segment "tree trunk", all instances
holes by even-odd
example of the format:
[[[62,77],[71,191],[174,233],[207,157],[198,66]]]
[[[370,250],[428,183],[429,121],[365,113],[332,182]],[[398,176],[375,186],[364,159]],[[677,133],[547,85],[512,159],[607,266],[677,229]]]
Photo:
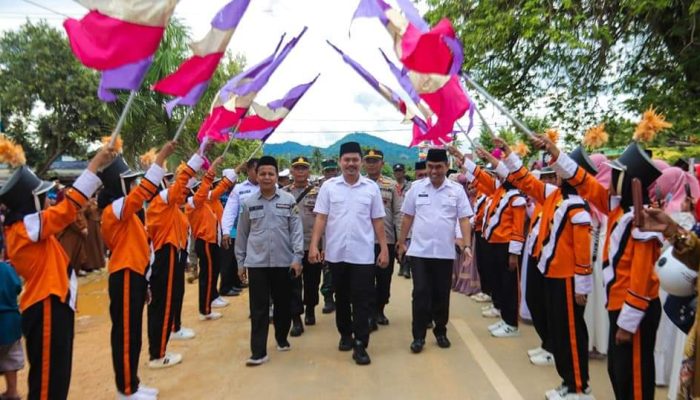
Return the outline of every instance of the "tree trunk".
[[[48,170],[53,162],[62,154],[63,150],[63,148],[59,146],[51,155],[35,172],[40,177],[44,175]]]

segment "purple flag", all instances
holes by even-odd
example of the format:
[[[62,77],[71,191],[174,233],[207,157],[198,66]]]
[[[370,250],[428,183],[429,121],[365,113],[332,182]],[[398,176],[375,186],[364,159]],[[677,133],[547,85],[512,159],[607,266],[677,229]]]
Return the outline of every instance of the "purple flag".
[[[215,28],[221,30],[228,30],[235,29],[242,18],[251,0],[233,0],[223,7],[215,16],[211,22],[211,25]]]
[[[430,27],[428,23],[423,19],[419,12],[414,5],[412,0],[396,0],[399,7],[406,17],[408,21],[421,31],[425,32],[429,31]]]
[[[421,100],[418,94],[408,76],[408,71],[405,67],[400,69],[394,64],[390,60],[386,54],[380,49],[381,53],[388,65],[391,71],[398,81],[403,90],[406,92],[414,103],[419,104]]]
[[[117,96],[111,91],[114,89],[138,90],[153,60],[153,56],[145,59],[116,68],[103,71],[98,90],[98,96],[100,100],[107,102],[112,102],[117,100]]]
[[[353,16],[351,22],[358,18],[369,18],[376,17],[380,19],[383,25],[387,25],[389,21],[385,13],[388,9],[392,8],[382,0],[361,0]]]

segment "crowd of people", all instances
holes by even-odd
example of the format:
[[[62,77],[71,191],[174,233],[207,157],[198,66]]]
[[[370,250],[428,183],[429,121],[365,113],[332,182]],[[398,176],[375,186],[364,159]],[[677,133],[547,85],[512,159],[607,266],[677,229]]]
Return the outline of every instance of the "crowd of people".
[[[186,268],[193,252],[198,264],[198,313],[201,321],[217,321],[231,298],[248,288],[251,327],[249,367],[268,363],[267,342],[271,321],[277,351],[292,350],[287,336],[302,336],[306,327],[316,325],[316,308],[324,297],[323,313],[335,313],[339,351],[351,352],[356,365],[370,365],[369,345],[371,333],[391,322],[387,311],[395,265],[399,276],[413,280],[410,352],[422,353],[430,329],[439,348],[449,348],[448,328],[451,290],[483,303],[482,317],[498,320],[488,328],[495,341],[518,337],[522,320],[531,320],[542,344],[526,353],[535,366],[553,365],[563,384],[545,393],[546,399],[593,399],[588,366],[590,357],[607,355],[609,376],[617,399],[653,399],[660,361],[683,369],[678,392],[691,399],[695,390],[694,347],[686,351],[683,363],[672,358],[673,349],[656,352],[670,336],[689,333],[689,343],[695,343],[693,302],[695,290],[686,298],[662,291],[654,268],[664,246],[670,246],[669,258],[682,262],[687,270],[698,270],[698,239],[693,232],[700,186],[695,175],[653,158],[635,141],[614,161],[597,154],[589,156],[581,146],[566,155],[544,134],[532,140],[548,157],[529,166],[502,140],[496,137],[494,153],[476,147],[474,157],[465,157],[455,146],[429,149],[424,161],[415,162],[415,180],[408,180],[404,164],[392,164],[393,179],[382,175],[385,162],[381,149],[362,150],[357,142],[342,143],[338,158],[323,161],[323,179],[312,183],[309,158],[300,155],[292,159],[290,171],[279,171],[275,157],[252,158],[234,170],[225,168],[217,180],[223,158],[208,162],[198,151],[171,174],[163,166],[177,144],[167,141],[145,172],[134,170],[109,146],[99,151],[79,178],[55,200],[48,196],[55,184],[40,180],[26,165],[17,169],[0,191],[7,263],[0,263],[0,321],[4,328],[0,335],[0,365],[9,385],[2,399],[17,399],[16,371],[24,367],[20,333],[24,335],[29,367],[29,399],[66,399],[70,383],[78,261],[86,259],[85,241],[102,240],[108,252],[112,361],[119,399],[155,399],[159,391],[141,383],[138,372],[143,330],[147,331],[149,368],[167,368],[182,362],[182,355],[167,350],[170,340],[192,340],[197,333],[181,324]],[[633,180],[641,181],[641,199],[633,197]],[[656,336],[666,319],[672,335]],[[83,239],[75,250],[70,235]],[[668,316],[662,317],[662,296]],[[647,208],[634,210],[640,200]],[[280,185],[280,175],[291,177]]]

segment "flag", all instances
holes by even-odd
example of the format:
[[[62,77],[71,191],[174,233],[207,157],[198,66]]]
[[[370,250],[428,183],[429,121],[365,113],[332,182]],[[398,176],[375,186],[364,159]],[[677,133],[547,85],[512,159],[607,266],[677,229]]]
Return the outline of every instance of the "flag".
[[[210,80],[225,52],[226,48],[245,12],[251,0],[232,0],[217,12],[211,23],[211,29],[203,39],[190,45],[193,51],[193,55],[182,63],[176,71],[158,82],[153,86],[153,90],[176,97],[165,105],[170,116],[174,107],[178,105],[195,106],[207,88]]]
[[[291,51],[305,32],[306,26],[299,35],[288,42],[281,51],[279,50],[285,35],[282,36],[273,54],[251,68],[229,80],[220,90],[212,106],[212,110],[200,128],[197,137],[200,142],[206,137],[215,141],[228,141],[230,137],[228,131],[235,127],[251,106],[255,97],[268,81],[272,74]]]
[[[270,102],[265,106],[254,103],[251,107],[254,113],[243,118],[240,123],[235,137],[239,139],[258,140],[265,141],[285,119],[297,103],[304,95],[311,86],[317,81],[318,74],[313,80],[307,83],[296,86],[289,91],[280,99]]]
[[[110,91],[114,89],[137,90],[150,66],[163,35],[168,21],[178,0],[129,0],[115,1],[93,0],[78,0],[90,10],[81,20],[69,18],[63,24],[68,36],[71,48],[76,57],[86,66],[103,72],[98,92],[99,98],[104,101],[114,101],[117,97]]]

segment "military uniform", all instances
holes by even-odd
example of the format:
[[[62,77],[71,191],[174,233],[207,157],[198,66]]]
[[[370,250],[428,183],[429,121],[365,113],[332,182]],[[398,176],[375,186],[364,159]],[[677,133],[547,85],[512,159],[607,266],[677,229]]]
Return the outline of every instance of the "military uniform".
[[[321,288],[320,290],[324,297],[324,302],[323,313],[331,313],[335,311],[334,291],[333,290],[331,273],[327,263],[324,262],[322,275],[323,277]],[[332,159],[327,159],[322,161],[322,169],[324,173],[328,170],[333,169],[337,171],[338,167],[336,161]],[[318,185],[319,189],[327,180],[325,177],[319,180]]]

